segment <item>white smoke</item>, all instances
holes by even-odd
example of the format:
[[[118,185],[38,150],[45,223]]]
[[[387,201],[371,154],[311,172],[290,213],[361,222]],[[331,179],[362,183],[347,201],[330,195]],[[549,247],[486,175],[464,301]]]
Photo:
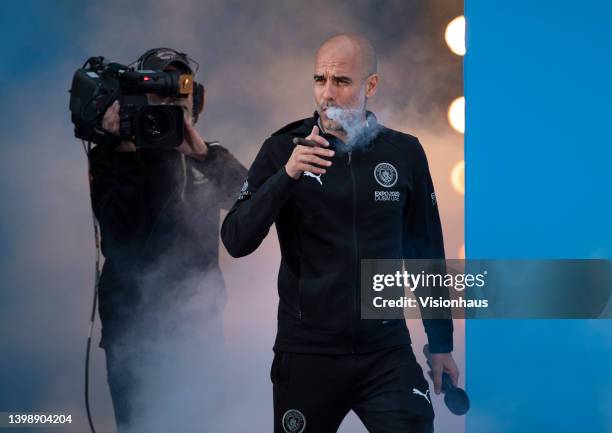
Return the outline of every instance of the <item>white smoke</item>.
[[[344,142],[345,151],[351,151],[357,148],[367,146],[380,132],[382,127],[378,122],[375,116],[371,113],[367,113],[367,116],[364,116],[363,110],[343,108],[337,106],[333,106],[326,109],[326,114],[328,118],[336,123],[346,135]]]
[[[176,288],[177,296],[165,305],[161,306],[153,300],[143,302],[150,303],[150,320],[146,320],[147,326],[134,330],[118,355],[138,360],[133,398],[134,424],[127,428],[127,433],[166,433],[172,431],[191,433],[198,433],[203,431],[226,432],[223,423],[226,400],[224,375],[225,356],[223,340],[222,322],[217,310],[218,295],[212,294],[210,289],[219,285],[219,279],[213,274],[203,274],[184,281]],[[146,278],[154,278],[156,273],[151,273]],[[191,292],[190,296],[179,292]]]

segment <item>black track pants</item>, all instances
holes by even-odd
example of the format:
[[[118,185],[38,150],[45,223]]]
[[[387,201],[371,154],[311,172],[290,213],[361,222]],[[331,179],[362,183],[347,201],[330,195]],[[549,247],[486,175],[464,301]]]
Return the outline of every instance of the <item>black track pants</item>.
[[[275,433],[335,433],[346,415],[351,409],[357,414],[370,433],[410,433],[433,432],[433,412],[428,385],[410,345],[386,348],[372,353],[345,355],[326,355],[276,352],[270,375],[273,383]]]

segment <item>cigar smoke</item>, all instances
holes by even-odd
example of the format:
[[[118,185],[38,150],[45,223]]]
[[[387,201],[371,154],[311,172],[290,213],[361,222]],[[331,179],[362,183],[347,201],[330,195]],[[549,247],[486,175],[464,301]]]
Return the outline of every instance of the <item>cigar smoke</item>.
[[[334,121],[346,134],[346,138],[344,143],[345,151],[352,151],[358,148],[367,146],[371,141],[375,139],[384,127],[378,123],[376,118],[372,112],[364,112],[365,109],[356,109],[344,108],[336,106],[331,106],[326,109],[326,114],[329,119]]]
[[[327,129],[344,132],[343,145],[338,146],[340,151],[350,152],[358,148],[367,146],[379,134],[383,126],[379,124],[374,114],[366,110],[367,98],[365,95],[365,86],[362,87],[353,107],[345,107],[337,105],[328,101],[323,101],[317,104],[317,110],[320,115],[324,110],[327,118],[333,122],[332,127]]]

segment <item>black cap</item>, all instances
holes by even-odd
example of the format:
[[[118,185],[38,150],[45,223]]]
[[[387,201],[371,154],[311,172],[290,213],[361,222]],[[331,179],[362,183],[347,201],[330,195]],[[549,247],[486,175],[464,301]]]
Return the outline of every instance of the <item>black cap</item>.
[[[148,51],[141,56],[136,67],[138,70],[143,70],[164,71],[170,64],[185,72],[193,74],[195,72],[192,67],[189,59],[186,53],[182,53],[170,48],[156,48]]]

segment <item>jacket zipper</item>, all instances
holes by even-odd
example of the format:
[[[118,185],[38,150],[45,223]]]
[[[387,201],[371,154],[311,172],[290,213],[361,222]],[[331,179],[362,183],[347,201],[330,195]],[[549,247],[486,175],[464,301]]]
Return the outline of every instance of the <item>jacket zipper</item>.
[[[356,185],[354,172],[352,163],[352,153],[350,150],[347,155],[347,164],[349,167],[351,177],[352,193],[352,229],[353,241],[354,263],[355,265],[358,261],[358,248],[357,229],[356,214],[357,210],[356,189]],[[357,307],[357,287],[354,280],[353,283],[353,291],[352,295],[353,307],[351,318],[352,349],[352,353],[356,353],[356,317],[358,312]],[[355,281],[359,271],[358,266],[355,266]]]

